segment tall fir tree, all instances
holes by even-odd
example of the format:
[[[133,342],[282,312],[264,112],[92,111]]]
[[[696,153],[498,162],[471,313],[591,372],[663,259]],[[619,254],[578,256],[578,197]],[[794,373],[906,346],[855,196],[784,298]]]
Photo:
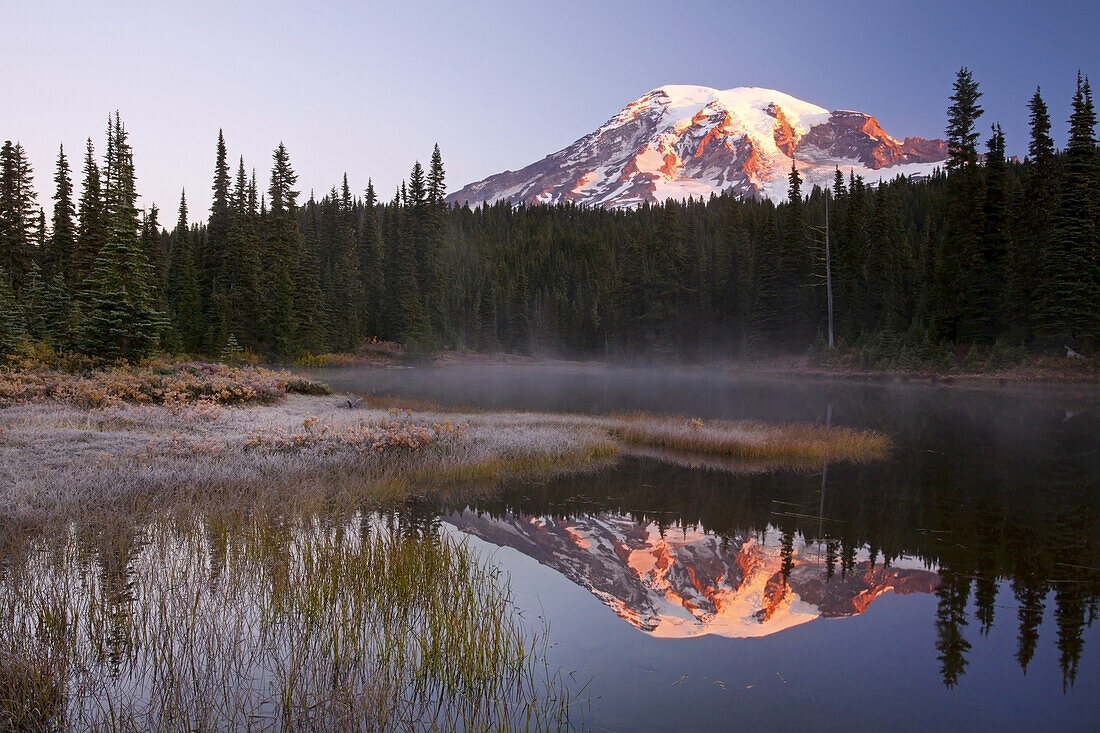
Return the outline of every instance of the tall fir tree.
[[[408,229],[409,208],[407,204],[408,197],[404,181],[395,195],[394,201],[387,207],[387,224],[385,234],[385,277],[386,289],[384,307],[384,331],[388,338],[405,343],[423,343],[428,337],[417,280],[417,262],[415,252]]]
[[[968,311],[972,314],[977,306],[969,300],[969,287],[973,277],[973,265],[979,257],[982,222],[983,193],[982,178],[978,163],[976,123],[983,111],[978,101],[982,95],[969,70],[964,67],[957,73],[948,113],[947,140],[948,201],[944,229],[936,264],[937,286],[937,311],[935,315],[938,332],[944,338],[954,341],[967,332],[967,326],[963,321]]]
[[[1073,104],[1056,220],[1057,231],[1055,243],[1043,262],[1043,286],[1039,295],[1042,316],[1040,331],[1052,346],[1067,346],[1092,349],[1100,346],[1100,244],[1098,240],[1098,205],[1096,184],[1100,175],[1095,132],[1096,118],[1089,81],[1078,72]]]
[[[254,196],[241,157],[236,175],[235,184],[231,199],[231,223],[226,242],[226,264],[222,279],[228,316],[228,329],[240,345],[254,350],[259,348],[262,335],[260,328],[261,276],[259,238],[256,229],[256,219],[258,215],[254,208]]]
[[[273,154],[273,164],[268,192],[270,200],[265,223],[264,240],[263,285],[266,297],[264,314],[268,347],[275,355],[286,358],[298,352],[297,336],[299,332],[298,315],[300,310],[297,304],[298,295],[296,283],[302,250],[296,212],[298,191],[293,189],[298,178],[291,165],[285,145],[281,141]]]
[[[1006,315],[1013,330],[1013,340],[1026,344],[1031,342],[1037,330],[1041,330],[1037,288],[1043,271],[1056,268],[1050,260],[1053,254],[1054,220],[1057,202],[1057,177],[1054,142],[1050,135],[1051,123],[1047,106],[1038,87],[1028,103],[1030,131],[1028,152],[1023,171],[1023,179],[1015,207],[1014,230],[1009,254],[1008,299]]]
[[[36,244],[39,213],[33,183],[32,169],[21,144],[5,141],[0,149],[0,264],[5,270],[16,293],[26,285],[30,270],[36,259]]]
[[[360,261],[357,245],[354,204],[345,172],[339,196],[335,203],[335,237],[332,261],[332,297],[331,314],[332,332],[330,336],[334,349],[353,352],[358,345],[361,333],[360,329],[359,290],[361,282],[359,271]]]
[[[427,179],[427,212],[425,253],[427,282],[423,285],[431,295],[426,299],[425,306],[432,328],[437,337],[447,337],[449,329],[447,322],[443,293],[444,287],[444,251],[446,243],[445,217],[447,208],[444,200],[446,192],[445,173],[439,147],[436,143],[433,148]]]
[[[171,234],[168,274],[168,300],[176,346],[189,353],[200,353],[203,349],[204,328],[201,297],[194,252],[194,237],[188,222],[188,210],[185,191],[181,193],[177,222]]]
[[[358,232],[357,247],[359,259],[359,272],[361,280],[359,310],[362,333],[372,337],[381,336],[383,329],[382,316],[385,285],[383,274],[383,243],[378,201],[372,181],[368,180]]]
[[[308,353],[317,354],[326,351],[328,331],[328,314],[325,308],[326,300],[323,296],[319,250],[317,205],[312,194],[305,207],[305,228],[300,239],[299,259],[297,265],[296,283],[297,297],[295,303],[297,308],[296,321],[298,328],[295,341],[297,349]]]
[[[140,242],[135,183],[131,149],[127,140],[127,134],[116,111],[108,136],[106,215],[108,226],[108,235],[96,259],[90,279],[90,291],[83,336],[85,349],[94,354],[113,358],[132,359],[144,357],[156,347],[164,322],[163,314],[158,311],[153,283],[154,275]]]
[[[43,271],[49,279],[56,273],[68,278],[76,247],[76,230],[75,221],[76,213],[73,200],[73,186],[70,168],[62,145],[59,150],[54,178],[56,188],[53,197],[53,210],[47,251],[43,253]]]
[[[1008,200],[1010,194],[1003,132],[998,122],[991,127],[991,135],[988,141],[984,167],[982,225],[979,244],[971,261],[967,263],[971,278],[968,284],[962,336],[969,343],[991,344],[1002,331],[1004,319],[1002,314],[1006,303],[1005,270],[1009,241]]]
[[[78,219],[77,244],[71,268],[70,279],[80,294],[85,291],[97,256],[107,237],[107,222],[102,191],[102,182],[100,169],[96,162],[92,141],[88,138],[83,171],[84,175],[78,211]]]
[[[198,264],[199,270],[199,282],[204,304],[204,316],[207,327],[205,343],[208,353],[219,353],[224,346],[228,318],[227,289],[224,272],[230,265],[226,257],[229,231],[231,225],[230,188],[231,184],[224,132],[219,128],[216,151],[210,214],[206,229],[206,237],[200,244]]]
[[[772,335],[773,342],[789,348],[806,342],[812,321],[809,305],[811,301],[809,294],[811,259],[804,217],[804,204],[801,190],[802,178],[792,158],[786,209],[785,224],[781,233],[778,266],[781,298],[778,304],[780,311],[776,330]]]

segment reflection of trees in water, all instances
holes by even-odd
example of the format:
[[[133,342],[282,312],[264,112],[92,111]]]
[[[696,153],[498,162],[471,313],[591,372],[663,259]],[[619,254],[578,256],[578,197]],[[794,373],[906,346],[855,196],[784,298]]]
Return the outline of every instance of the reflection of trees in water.
[[[936,590],[938,601],[936,617],[937,649],[941,673],[945,685],[949,688],[954,687],[964,672],[967,664],[966,654],[972,646],[964,636],[962,629],[968,625],[966,617],[966,608],[970,591],[970,581],[949,569],[941,567],[940,572],[941,583]]]
[[[116,676],[132,656],[134,649],[131,620],[134,612],[134,564],[142,550],[144,541],[136,529],[123,525],[114,525],[106,528],[85,526],[79,533],[78,554],[85,562],[82,566],[97,575],[98,583],[85,578],[85,592],[95,594],[90,605],[89,627],[94,629],[93,640],[98,657],[106,661],[111,675]]]
[[[891,432],[899,448],[888,463],[870,466],[828,466],[828,492],[822,495],[821,477],[780,472],[760,475],[737,475],[711,470],[696,470],[637,459],[624,459],[617,468],[543,481],[518,483],[500,499],[479,502],[477,508],[499,518],[507,512],[563,518],[601,512],[625,514],[663,529],[681,525],[700,526],[725,538],[738,532],[760,533],[771,525],[783,533],[784,571],[789,573],[790,547],[799,533],[809,542],[822,542],[830,580],[838,564],[842,576],[853,571],[857,551],[869,547],[873,563],[912,555],[940,567],[944,582],[938,591],[937,646],[945,684],[952,687],[964,672],[970,644],[963,633],[968,625],[966,609],[973,595],[975,627],[983,636],[993,629],[999,581],[1010,580],[1017,607],[1017,661],[1025,673],[1037,647],[1039,627],[1051,594],[1064,684],[1073,685],[1083,647],[1083,631],[1094,619],[1100,595],[1100,550],[1093,538],[1100,535],[1100,447],[1095,439],[1100,421],[1064,423],[1061,411],[1037,409],[1006,410],[1004,395],[996,398],[980,396],[926,412]]]

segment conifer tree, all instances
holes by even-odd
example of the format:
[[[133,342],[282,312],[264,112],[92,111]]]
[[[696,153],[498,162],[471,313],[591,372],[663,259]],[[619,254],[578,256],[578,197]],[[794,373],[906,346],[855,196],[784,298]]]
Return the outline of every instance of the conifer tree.
[[[368,180],[363,206],[362,217],[358,231],[357,245],[361,283],[359,312],[362,332],[370,336],[380,336],[383,331],[382,315],[383,309],[383,295],[386,287],[383,276],[383,245],[381,225],[379,219],[377,196],[372,181]]]
[[[296,214],[296,199],[298,192],[293,188],[297,180],[284,144],[280,143],[273,153],[273,164],[269,189],[270,208],[266,216],[264,250],[265,255],[263,284],[266,296],[265,315],[266,328],[272,352],[281,357],[292,356],[298,349],[296,338],[299,333],[296,279],[301,257],[301,243]]]
[[[141,220],[141,244],[153,273],[153,284],[159,298],[164,294],[167,283],[167,259],[161,248],[161,244],[159,216],[159,209],[154,202],[148,210],[143,212]]]
[[[187,353],[198,353],[202,351],[204,334],[201,297],[194,255],[194,242],[196,238],[188,226],[188,211],[185,192],[181,192],[177,223],[171,235],[168,275],[168,301],[177,345]]]
[[[101,187],[102,183],[99,167],[96,163],[92,141],[88,138],[83,171],[84,175],[78,213],[77,245],[71,268],[70,279],[80,293],[84,291],[93,268],[95,260],[107,236],[107,224]]]
[[[978,307],[968,301],[968,287],[973,278],[972,266],[979,258],[983,199],[982,180],[978,165],[976,121],[983,111],[978,103],[981,93],[969,70],[963,67],[957,74],[948,114],[947,140],[948,202],[944,229],[936,264],[938,305],[936,319],[940,335],[954,341],[968,329],[962,322],[968,311],[971,315]]]
[[[444,201],[446,190],[445,173],[438,144],[435,144],[432,153],[427,181],[426,273],[427,281],[427,288],[430,295],[425,304],[433,330],[437,336],[445,336],[448,330],[443,296],[444,280],[443,270],[444,250],[446,240],[445,225],[446,205]]]
[[[297,276],[296,285],[297,295],[296,304],[297,308],[296,319],[298,330],[296,337],[296,348],[312,354],[323,353],[326,349],[328,315],[325,311],[320,278],[320,269],[317,227],[317,206],[312,194],[305,208],[305,229],[302,233],[297,266]]]
[[[11,280],[13,290],[17,293],[25,286],[30,269],[36,258],[36,232],[38,221],[38,211],[35,203],[36,195],[32,186],[33,179],[32,170],[23,147],[17,142],[5,141],[0,150],[0,263]]]
[[[421,312],[428,325],[434,329],[442,318],[441,307],[436,296],[441,286],[441,272],[440,253],[436,247],[437,243],[433,238],[431,228],[432,209],[429,203],[428,192],[424,172],[418,160],[413,167],[408,181],[405,223],[405,230],[410,242],[415,259],[417,288],[421,301]],[[430,337],[425,330],[424,338]]]
[[[41,338],[58,350],[69,350],[78,346],[74,325],[72,297],[69,286],[61,272],[57,270],[49,279],[44,282],[39,306],[41,319],[45,328]]]
[[[1005,262],[1008,249],[1008,200],[1009,196],[1004,137],[999,123],[991,126],[991,136],[988,142],[984,171],[984,198],[982,216],[983,227],[978,249],[969,265],[972,276],[968,289],[963,336],[965,340],[975,343],[992,343],[1000,332],[1003,324],[1002,311],[1005,304]]]
[[[407,228],[407,218],[409,211],[407,190],[403,182],[387,210],[387,223],[385,235],[385,314],[384,331],[388,338],[405,343],[422,343],[427,337],[421,298],[418,289],[415,251]]]
[[[485,352],[495,351],[499,345],[497,337],[497,325],[498,315],[496,303],[495,285],[492,277],[484,276],[479,287],[475,331],[475,343],[478,350]]]
[[[116,113],[108,138],[106,214],[108,225],[108,235],[96,259],[90,279],[89,301],[84,328],[84,347],[91,353],[105,357],[131,359],[144,357],[155,348],[164,322],[162,313],[157,310],[153,284],[153,272],[140,243],[132,154],[124,127]]]
[[[255,192],[251,190],[242,157],[239,162],[231,203],[231,223],[226,242],[226,264],[222,279],[228,313],[228,324],[230,332],[242,345],[255,349],[259,348],[261,337],[259,304],[261,300],[259,239],[256,230],[257,213],[254,209]]]
[[[507,346],[513,351],[521,354],[528,352],[531,337],[530,298],[529,283],[525,269],[520,267],[511,285],[510,290],[508,308],[508,327],[506,333]]]
[[[9,277],[4,267],[0,264],[0,354],[7,354],[12,352],[18,345],[25,333],[24,313],[18,302]]]
[[[978,102],[982,95],[969,69],[963,67],[958,71],[953,87],[954,93],[950,98],[952,103],[948,111],[948,125],[946,130],[948,153],[946,165],[949,174],[966,170],[976,165],[978,161],[977,144],[979,137],[976,127],[977,120],[984,111]]]
[[[56,187],[53,197],[53,211],[51,223],[51,232],[47,249],[43,256],[44,271],[49,278],[58,273],[65,275],[69,274],[76,247],[75,210],[73,200],[73,187],[70,168],[62,145],[59,150],[54,179]]]
[[[332,310],[331,314],[332,328],[331,338],[334,349],[352,352],[358,344],[360,333],[360,310],[359,291],[361,280],[359,272],[360,258],[356,246],[355,215],[352,197],[345,172],[339,197],[335,204],[335,245],[332,258]]]
[[[750,341],[756,349],[766,350],[775,343],[777,336],[785,325],[783,317],[785,295],[779,267],[780,253],[777,223],[773,217],[758,235],[753,252],[753,274],[752,307],[750,322]]]
[[[1042,314],[1041,332],[1049,338],[1070,342],[1063,345],[1093,347],[1100,343],[1100,264],[1096,181],[1100,175],[1095,136],[1096,115],[1089,83],[1079,72],[1073,101],[1068,143],[1065,153],[1065,166],[1056,221],[1057,225],[1056,243],[1044,261],[1042,277],[1044,284],[1040,294]]]
[[[25,329],[28,336],[34,341],[44,341],[47,335],[48,323],[45,318],[44,287],[40,269],[37,263],[32,260],[25,277],[25,282],[21,291],[17,294],[25,319]]]
[[[788,346],[804,343],[808,335],[810,313],[808,291],[811,256],[805,228],[801,187],[802,179],[792,158],[792,167],[788,177],[789,185],[784,229],[781,233],[778,267],[780,292],[778,320],[773,338],[775,343],[781,343]]]
[[[1040,316],[1037,300],[1037,289],[1041,272],[1056,268],[1051,260],[1054,235],[1054,218],[1057,204],[1054,142],[1050,135],[1051,123],[1047,107],[1038,88],[1029,102],[1030,139],[1019,200],[1014,208],[1017,212],[1009,257],[1008,300],[1006,315],[1015,330],[1017,341],[1030,342],[1039,326],[1038,320]]]
[[[206,229],[206,237],[198,243],[199,282],[204,304],[204,317],[207,325],[206,346],[209,353],[219,353],[222,347],[224,324],[228,319],[226,298],[227,284],[224,280],[223,272],[229,265],[226,255],[231,222],[230,191],[230,178],[226,144],[223,131],[219,129],[216,151],[210,214]]]

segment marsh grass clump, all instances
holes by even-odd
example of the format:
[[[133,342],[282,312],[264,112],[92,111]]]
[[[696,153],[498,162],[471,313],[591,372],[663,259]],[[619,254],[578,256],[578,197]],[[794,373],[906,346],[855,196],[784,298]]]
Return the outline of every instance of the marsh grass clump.
[[[48,652],[37,639],[31,640],[9,637],[0,643],[0,731],[23,731],[52,730],[58,728],[62,718],[65,699],[65,669],[64,662]]]
[[[414,730],[558,729],[569,724],[571,691],[541,665],[544,637],[520,618],[505,580],[463,543],[434,531],[410,531],[381,522],[378,515],[293,519],[255,515],[162,518],[140,528],[119,524],[38,538],[8,562],[10,570],[0,580],[0,693],[0,729],[51,728],[70,730]],[[44,661],[12,653],[21,649],[41,649]]]
[[[861,463],[882,459],[892,446],[886,436],[872,431],[801,424],[773,425],[749,421],[732,422],[718,421],[705,422],[696,418],[669,418],[640,414],[610,420],[608,426],[609,432],[629,445],[697,456],[728,459],[749,464],[758,463],[774,467],[813,468],[826,461],[833,462],[843,461]]]

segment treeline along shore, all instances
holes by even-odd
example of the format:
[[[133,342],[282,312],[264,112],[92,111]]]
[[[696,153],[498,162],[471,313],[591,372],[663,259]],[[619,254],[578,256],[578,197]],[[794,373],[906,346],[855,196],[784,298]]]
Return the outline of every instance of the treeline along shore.
[[[925,180],[864,181],[838,167],[832,188],[804,191],[798,169],[792,167],[787,201],[742,200],[726,195],[614,210],[577,206],[447,205],[443,158],[436,146],[426,169],[418,162],[395,192],[354,192],[346,179],[326,193],[303,200],[286,146],[276,147],[266,186],[242,159],[232,162],[226,138],[218,132],[209,216],[195,217],[182,194],[175,225],[164,227],[158,206],[139,209],[131,147],[119,114],[110,118],[103,152],[87,141],[78,195],[67,150],[58,151],[50,218],[40,205],[27,155],[19,143],[3,143],[0,195],[0,352],[34,349],[137,360],[158,350],[217,358],[242,357],[286,362],[329,352],[354,352],[372,340],[401,343],[410,352],[429,353],[443,349],[610,358],[652,357],[697,361],[808,352],[864,368],[989,368],[1046,355],[1090,361],[1100,344],[1100,163],[1089,79],[1078,76],[1065,150],[1054,148],[1050,115],[1039,89],[1027,104],[1031,130],[1025,160],[1007,159],[1001,126],[981,121],[980,88],[967,69],[956,75],[947,115],[948,159],[941,171]],[[827,350],[830,282],[836,350]]]

